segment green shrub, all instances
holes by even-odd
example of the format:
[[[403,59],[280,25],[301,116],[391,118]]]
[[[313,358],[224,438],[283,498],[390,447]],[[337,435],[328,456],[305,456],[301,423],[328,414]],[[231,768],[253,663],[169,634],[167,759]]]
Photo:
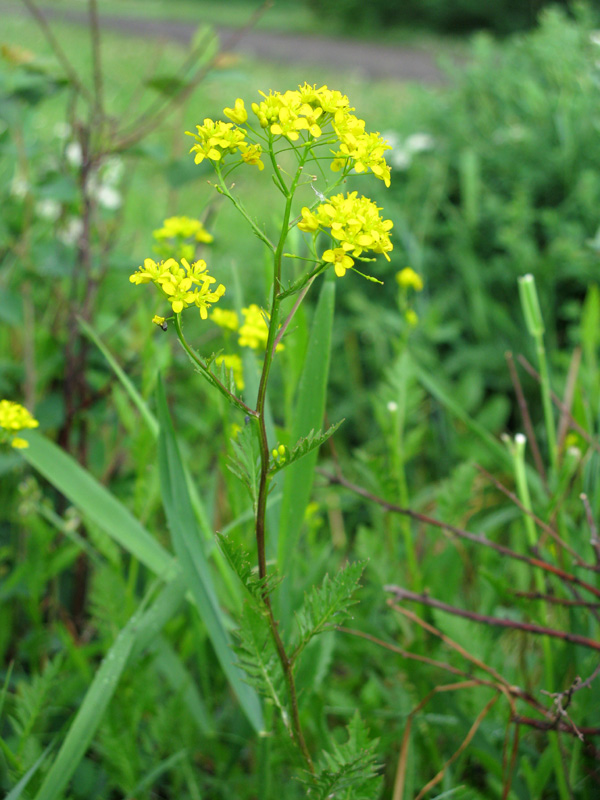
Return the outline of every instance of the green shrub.
[[[322,0],[308,0],[309,6],[316,14],[335,18],[349,28],[364,24],[383,28],[391,24],[408,25],[418,25],[432,30],[452,32],[467,32],[479,29],[486,29],[502,34],[533,27],[538,13],[549,3],[544,0],[532,0],[526,4],[518,0],[498,0],[492,3],[482,3],[476,0],[409,0],[399,3],[394,0],[376,0],[366,3],[355,0],[339,0],[335,4]],[[567,0],[556,0],[553,4],[567,8],[572,4]]]

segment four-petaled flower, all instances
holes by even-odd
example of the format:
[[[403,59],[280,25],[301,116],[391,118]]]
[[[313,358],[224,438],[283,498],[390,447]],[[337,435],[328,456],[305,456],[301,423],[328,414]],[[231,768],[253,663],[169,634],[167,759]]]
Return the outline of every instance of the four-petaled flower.
[[[225,287],[221,284],[212,291],[210,287],[217,280],[208,274],[206,262],[202,260],[196,261],[191,264],[184,258],[180,258],[180,263],[172,258],[158,264],[151,259],[146,258],[143,266],[130,276],[130,282],[137,284],[153,282],[167,297],[175,314],[179,314],[185,308],[192,305],[197,305],[202,319],[207,319],[209,306],[217,301],[225,292]]]

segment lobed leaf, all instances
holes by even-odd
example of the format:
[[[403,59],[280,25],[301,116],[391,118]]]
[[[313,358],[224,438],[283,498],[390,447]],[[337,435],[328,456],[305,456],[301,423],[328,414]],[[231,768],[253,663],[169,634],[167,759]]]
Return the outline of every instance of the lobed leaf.
[[[270,474],[274,474],[302,458],[313,450],[317,449],[335,433],[344,421],[344,419],[332,425],[324,432],[319,429],[316,433],[313,428],[304,438],[301,438],[291,450],[287,448],[280,460],[271,459],[270,469],[269,470]]]

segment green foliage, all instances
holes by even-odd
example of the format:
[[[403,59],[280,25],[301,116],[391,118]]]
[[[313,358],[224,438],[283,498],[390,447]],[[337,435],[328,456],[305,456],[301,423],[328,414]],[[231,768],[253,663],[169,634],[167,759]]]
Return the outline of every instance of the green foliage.
[[[298,628],[298,641],[294,653],[294,658],[298,657],[312,638],[330,629],[341,621],[348,613],[350,607],[356,602],[353,598],[365,565],[359,561],[347,565],[332,578],[326,574],[320,587],[313,587],[305,597],[303,605],[296,614],[296,621]]]
[[[325,800],[333,795],[348,800],[370,800],[378,795],[380,783],[378,772],[379,766],[376,761],[377,740],[370,740],[368,731],[357,710],[347,728],[348,734],[347,741],[342,744],[333,743],[331,751],[323,753],[315,775],[304,778],[305,782],[311,789],[311,795],[321,800]]]
[[[285,703],[280,696],[283,679],[278,657],[271,635],[266,615],[258,604],[248,602],[244,606],[240,620],[240,627],[236,632],[237,641],[235,649],[240,667],[244,670],[247,682],[264,696],[271,700],[280,713],[285,725],[289,727],[288,714],[285,708]]]
[[[235,454],[228,459],[227,467],[247,488],[251,498],[253,507],[256,508],[260,475],[260,461],[256,425],[249,418],[244,427],[239,430],[236,438],[230,440]]]
[[[316,432],[312,429],[305,438],[303,437],[290,449],[286,447],[284,453],[277,459],[273,457],[269,472],[273,474],[290,465],[312,451],[317,449],[333,435],[344,421],[343,420],[332,425],[324,432],[320,430]]]
[[[310,8],[320,16],[333,17],[341,21],[350,31],[358,25],[368,25],[374,29],[383,29],[392,24],[417,25],[431,30],[450,32],[470,32],[477,29],[486,29],[502,35],[515,31],[533,27],[539,12],[549,3],[545,0],[536,0],[525,5],[517,0],[498,0],[494,3],[484,4],[474,0],[459,0],[449,3],[444,0],[405,0],[401,4],[391,0],[374,0],[366,5],[355,0],[339,0],[334,5],[324,0],[307,0]],[[570,7],[570,0],[560,0],[551,4]]]

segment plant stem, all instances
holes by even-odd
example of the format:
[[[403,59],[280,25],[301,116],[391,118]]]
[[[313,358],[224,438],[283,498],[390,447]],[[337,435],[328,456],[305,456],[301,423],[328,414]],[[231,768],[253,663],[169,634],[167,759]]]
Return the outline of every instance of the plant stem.
[[[187,354],[194,363],[199,366],[203,374],[211,384],[215,386],[227,399],[247,414],[256,417],[257,413],[231,392],[227,388],[215,375],[210,372],[207,365],[192,349],[187,342],[183,334],[180,317],[180,314],[175,314],[175,325],[177,334],[181,344]]]
[[[259,577],[263,579],[267,577],[266,554],[265,547],[266,509],[268,490],[270,453],[266,429],[265,410],[267,385],[276,347],[281,299],[279,293],[281,282],[281,270],[284,246],[289,232],[289,224],[294,193],[301,175],[305,156],[303,156],[286,197],[286,201],[278,244],[274,252],[272,302],[270,312],[270,323],[265,355],[258,391],[255,415],[258,422],[261,467],[257,503],[255,527],[259,573]],[[273,611],[267,587],[262,595],[268,614],[269,625],[288,688],[291,710],[292,727],[295,739],[310,772],[316,772],[305,740],[300,722],[297,695],[293,671],[293,664],[286,652]]]

